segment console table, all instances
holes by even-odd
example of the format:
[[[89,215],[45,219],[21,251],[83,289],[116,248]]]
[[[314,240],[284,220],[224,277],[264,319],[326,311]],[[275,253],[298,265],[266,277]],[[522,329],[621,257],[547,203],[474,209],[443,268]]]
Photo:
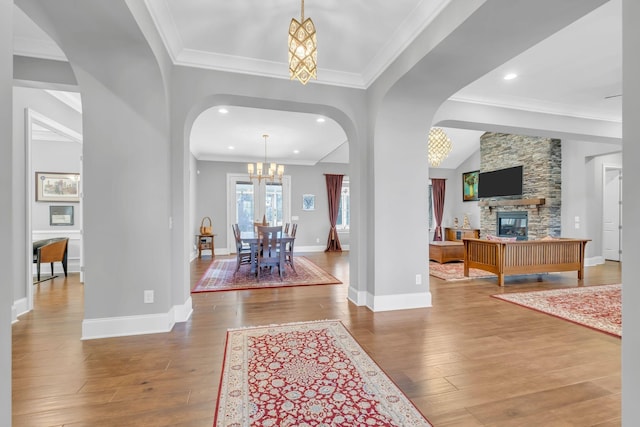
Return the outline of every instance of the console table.
[[[445,227],[445,240],[450,241],[462,241],[463,238],[474,238],[478,239],[480,235],[480,229],[450,228]]]

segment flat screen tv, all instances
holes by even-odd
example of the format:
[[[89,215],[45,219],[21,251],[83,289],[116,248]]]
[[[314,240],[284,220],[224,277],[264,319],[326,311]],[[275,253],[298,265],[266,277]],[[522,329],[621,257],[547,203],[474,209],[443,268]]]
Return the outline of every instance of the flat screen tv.
[[[514,167],[479,173],[478,186],[478,197],[483,198],[522,195],[523,179],[523,165]]]

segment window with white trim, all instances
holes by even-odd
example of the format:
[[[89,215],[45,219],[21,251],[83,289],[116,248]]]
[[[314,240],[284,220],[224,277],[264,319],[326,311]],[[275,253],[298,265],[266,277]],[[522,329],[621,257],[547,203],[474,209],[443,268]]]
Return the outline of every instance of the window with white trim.
[[[344,176],[343,178],[341,191],[339,208],[336,223],[336,229],[339,231],[348,231],[350,224],[350,197],[349,180],[348,176]]]

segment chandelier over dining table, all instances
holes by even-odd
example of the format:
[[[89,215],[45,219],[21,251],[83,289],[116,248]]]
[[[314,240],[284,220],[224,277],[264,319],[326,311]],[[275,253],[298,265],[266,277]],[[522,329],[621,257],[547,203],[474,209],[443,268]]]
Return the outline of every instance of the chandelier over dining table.
[[[250,180],[257,179],[260,183],[263,179],[273,181],[277,178],[281,183],[284,172],[284,165],[277,165],[275,162],[267,163],[267,142],[268,134],[263,134],[264,142],[264,162],[249,163],[247,167]]]

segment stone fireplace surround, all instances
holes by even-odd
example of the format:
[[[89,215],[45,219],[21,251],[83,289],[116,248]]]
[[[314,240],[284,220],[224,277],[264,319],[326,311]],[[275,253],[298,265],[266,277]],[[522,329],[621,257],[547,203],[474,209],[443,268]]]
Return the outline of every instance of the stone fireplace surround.
[[[527,216],[528,239],[538,239],[547,236],[559,237],[561,230],[561,141],[557,139],[488,132],[480,137],[480,171],[485,172],[514,166],[523,165],[523,196],[515,196],[484,199],[479,203],[480,213],[481,236],[497,235],[497,212],[525,212]]]

